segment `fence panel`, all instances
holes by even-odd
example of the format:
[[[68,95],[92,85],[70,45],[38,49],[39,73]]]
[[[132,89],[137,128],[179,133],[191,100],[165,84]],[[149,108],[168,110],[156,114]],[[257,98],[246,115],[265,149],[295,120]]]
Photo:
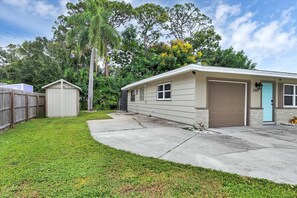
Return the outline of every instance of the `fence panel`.
[[[30,119],[35,118],[41,115],[45,115],[45,94],[37,93],[30,93],[23,91],[4,88],[0,88],[0,130],[12,126],[17,123],[29,120]]]
[[[7,90],[0,89],[0,130],[10,126],[11,120],[11,110],[10,112],[11,106],[11,92]]]

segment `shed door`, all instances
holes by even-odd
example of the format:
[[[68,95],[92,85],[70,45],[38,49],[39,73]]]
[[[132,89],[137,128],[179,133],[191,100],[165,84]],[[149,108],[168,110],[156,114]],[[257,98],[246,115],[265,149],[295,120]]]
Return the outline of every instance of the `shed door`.
[[[63,89],[64,93],[64,116],[77,116],[77,97],[76,90],[74,89]]]
[[[245,126],[246,124],[246,84],[242,83],[238,83],[221,81],[209,81],[209,127],[224,127],[241,126]]]
[[[60,93],[61,93],[60,89],[47,89],[46,92],[47,102],[46,100],[47,110],[47,116],[50,117],[57,117],[61,116],[62,110],[61,112],[60,101]]]

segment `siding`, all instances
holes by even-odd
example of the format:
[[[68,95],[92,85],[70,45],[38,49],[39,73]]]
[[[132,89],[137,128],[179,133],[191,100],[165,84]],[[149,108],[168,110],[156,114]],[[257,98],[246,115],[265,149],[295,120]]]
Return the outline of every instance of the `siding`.
[[[188,73],[179,76],[168,78],[151,83],[141,86],[134,88],[139,91],[135,98],[135,102],[131,102],[130,98],[131,96],[131,90],[129,90],[128,97],[128,111],[158,117],[174,121],[179,122],[185,123],[193,125],[195,117],[195,77],[192,73]],[[157,101],[157,85],[162,83],[166,83],[171,81],[171,101]],[[144,101],[140,101],[140,93],[139,89],[142,87],[145,87],[144,96]]]

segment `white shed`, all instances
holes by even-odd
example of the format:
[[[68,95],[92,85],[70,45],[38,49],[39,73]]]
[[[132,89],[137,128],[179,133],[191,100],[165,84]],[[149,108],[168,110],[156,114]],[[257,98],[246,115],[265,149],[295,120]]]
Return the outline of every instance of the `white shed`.
[[[63,79],[59,80],[44,86],[41,88],[45,89],[46,95],[46,116],[49,117],[58,117],[73,116],[77,116],[79,113],[80,106],[79,105],[79,101],[81,88]]]

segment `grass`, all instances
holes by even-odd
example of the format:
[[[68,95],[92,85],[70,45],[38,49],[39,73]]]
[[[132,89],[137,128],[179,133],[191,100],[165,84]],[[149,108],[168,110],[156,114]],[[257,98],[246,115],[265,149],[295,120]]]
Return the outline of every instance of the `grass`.
[[[132,196],[149,197],[262,197],[297,197],[297,186],[278,184],[265,180],[256,179],[187,165],[182,165],[156,159],[143,157],[108,147],[93,140],[86,124],[86,120],[97,119],[107,119],[106,111],[91,113],[82,113],[79,117],[71,118],[52,118],[36,119],[19,125],[0,134],[0,197],[119,197],[128,197]]]

